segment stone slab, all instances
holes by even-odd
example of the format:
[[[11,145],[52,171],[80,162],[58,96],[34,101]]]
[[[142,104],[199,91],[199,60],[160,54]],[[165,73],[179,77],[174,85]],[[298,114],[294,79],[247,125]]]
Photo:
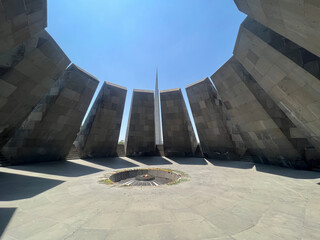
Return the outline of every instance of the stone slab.
[[[288,58],[296,64],[312,75],[316,78],[320,80],[320,57],[317,56],[301,46],[293,42],[287,38],[277,33],[271,29],[263,25],[248,16],[241,25],[248,30],[253,33],[262,40]],[[249,54],[254,58],[254,53]]]
[[[202,153],[209,158],[219,158],[223,157],[225,159],[229,154],[234,155],[235,149],[231,134],[229,132],[227,125],[227,117],[224,113],[221,100],[220,100],[217,92],[208,77],[204,79],[185,87],[196,127],[200,142]]]
[[[0,73],[0,148],[7,142],[14,132],[21,124],[39,101],[50,89],[55,82],[56,82],[70,62],[68,58],[48,33],[43,31],[20,45],[13,53],[14,61]]]
[[[154,109],[154,92],[147,90],[140,90],[134,89],[133,92],[129,117],[127,128],[125,143],[125,148],[126,156],[155,155],[155,132]]]
[[[286,115],[305,135],[310,143],[320,152],[320,133],[319,129],[320,121],[320,114],[317,110],[320,105],[320,80],[307,71],[305,69],[270,45],[257,35],[255,33],[254,29],[258,30],[258,28],[252,28],[248,29],[246,25],[242,25],[240,29],[234,52],[235,57],[254,78],[263,89]],[[314,165],[320,165],[319,159],[312,159]]]
[[[292,167],[290,160],[287,165],[291,167],[302,168],[311,168],[313,163],[309,163],[306,157],[306,150],[312,146],[306,137],[301,135],[301,132],[299,136],[299,130],[296,126],[286,115],[278,106],[273,100],[263,89],[259,84],[245,68],[236,60],[232,64],[233,69],[235,70],[242,81],[248,88],[271,118],[276,124],[289,141],[298,152],[300,156],[301,161],[295,161]]]
[[[251,155],[258,157],[256,161],[290,167],[293,166],[297,166],[296,161],[300,162],[300,156],[299,154],[284,134],[257,99],[251,91],[242,80],[237,70],[233,66],[236,60],[232,57],[229,61],[220,68],[211,78],[219,93],[223,102],[228,110],[233,122],[238,126],[241,136],[247,147],[247,152]]]
[[[172,89],[168,90],[160,91],[161,110],[162,119],[163,139],[163,144],[164,152],[166,156],[193,156],[197,149],[198,144],[196,140],[194,132],[187,110],[184,99],[182,94],[181,89]]]
[[[12,48],[22,43],[36,34],[44,30],[47,26],[47,0],[0,0],[0,33],[1,31],[0,40],[0,55],[8,51]]]
[[[102,87],[79,133],[75,144],[80,154],[81,158],[92,157],[106,157],[117,156],[117,149],[121,125],[127,90],[126,88],[111,83],[105,82]]]
[[[243,12],[274,31],[282,35],[311,52],[320,57],[320,2],[316,0],[301,0],[297,1],[279,0],[259,0],[255,1],[251,0],[234,0],[240,11]]]
[[[38,104],[9,141],[2,149],[2,154],[13,164],[19,164],[28,162],[32,162],[62,160],[67,156],[80,129],[81,124],[98,84],[98,80],[93,77],[75,65],[73,63],[64,73],[56,84],[51,89],[47,94]]]

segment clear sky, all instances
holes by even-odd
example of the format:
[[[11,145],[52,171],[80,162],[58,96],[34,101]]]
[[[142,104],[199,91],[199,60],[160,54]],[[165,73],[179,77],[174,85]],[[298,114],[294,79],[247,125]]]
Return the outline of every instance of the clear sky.
[[[217,70],[231,57],[239,27],[246,15],[239,12],[233,0],[48,0],[48,31],[68,56],[71,61],[99,79],[100,83],[95,96],[104,81],[110,82],[127,87],[128,91],[120,136],[120,140],[125,139],[125,135],[132,93],[132,89],[141,89],[154,90],[156,71],[157,66],[159,70],[159,90],[181,88],[192,120],[188,99],[185,93],[185,86],[211,75]]]

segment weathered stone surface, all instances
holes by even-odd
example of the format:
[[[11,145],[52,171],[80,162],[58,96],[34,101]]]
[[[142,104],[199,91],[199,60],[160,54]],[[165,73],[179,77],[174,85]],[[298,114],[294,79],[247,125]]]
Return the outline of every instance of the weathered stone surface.
[[[222,106],[223,115],[225,118],[227,125],[228,132],[231,134],[232,141],[234,145],[237,155],[243,158],[247,150],[247,148],[242,138],[240,133],[239,126],[237,125],[233,122],[229,112],[227,108],[222,101],[220,96],[218,92],[218,98],[221,103],[222,103],[221,108]]]
[[[12,48],[22,43],[44,29],[47,25],[47,0],[0,0],[0,54],[4,53],[8,51]]]
[[[12,135],[14,130],[19,127],[42,97],[48,92],[52,85],[56,82],[70,62],[68,58],[47,32],[43,31],[22,44],[17,48],[12,60],[8,66],[2,69],[0,73],[0,147],[6,143]]]
[[[162,121],[163,137],[163,144],[164,152],[166,156],[193,156],[195,153],[198,145],[190,119],[187,110],[183,97],[181,89],[171,89],[160,92],[161,106]]]
[[[186,87],[186,90],[199,138],[202,151],[204,155],[210,158],[218,158],[222,157],[226,159],[229,153],[234,153],[235,151],[234,145],[232,141],[231,135],[228,130],[227,126],[226,115],[225,117],[222,107],[222,103],[218,97],[218,93],[214,88],[209,78],[201,80]]]
[[[126,156],[150,155],[154,155],[155,149],[155,133],[154,110],[154,92],[146,90],[136,90],[136,88],[133,92],[128,124],[127,129],[125,144],[125,148]]]
[[[91,157],[106,157],[117,156],[117,148],[123,113],[127,90],[126,88],[111,83],[105,82],[102,87],[79,133],[75,144],[82,158]]]
[[[59,80],[33,110],[28,117],[7,144],[2,148],[2,154],[14,164],[29,162],[57,160],[64,159],[69,152],[76,137],[77,133],[80,129],[81,123],[89,105],[98,84],[97,79],[82,70],[75,65],[71,65],[64,73]]]
[[[320,80],[320,57],[313,54],[304,48],[296,44],[290,40],[268,28],[251,18],[248,17],[243,21],[242,26],[247,29],[253,33],[265,42],[284,55],[301,67],[312,75]]]
[[[235,60],[232,65],[233,68],[246,86],[250,89],[251,93],[255,96],[257,100],[287,138],[299,153],[301,157],[301,162],[294,162],[293,166],[290,165],[290,160],[287,165],[291,167],[306,168],[311,167],[311,164],[306,163],[306,150],[312,146],[302,133],[299,130],[295,125],[285,114],[272,99],[262,88],[258,83],[244,67],[236,60]]]
[[[316,0],[298,0],[294,1],[282,0],[234,0],[240,10],[264,25],[270,28],[276,32],[282,35],[320,57],[320,2]]]
[[[311,144],[320,151],[320,84],[320,80],[277,50],[271,46],[253,32],[254,28],[248,29],[242,24],[239,33],[236,46],[234,50],[234,54],[236,58],[254,78],[262,88],[272,99],[288,117],[294,125],[298,127],[308,139]],[[314,160],[316,165],[320,163],[315,158]]]
[[[231,58],[228,62],[219,69],[211,78],[217,89],[233,121],[238,126],[242,138],[248,148],[247,152],[252,155],[259,157],[261,162],[292,167],[305,167],[300,165],[301,156],[296,150],[281,130],[267,112],[251,91],[246,85],[241,78],[241,72],[233,65],[236,65],[235,59]]]

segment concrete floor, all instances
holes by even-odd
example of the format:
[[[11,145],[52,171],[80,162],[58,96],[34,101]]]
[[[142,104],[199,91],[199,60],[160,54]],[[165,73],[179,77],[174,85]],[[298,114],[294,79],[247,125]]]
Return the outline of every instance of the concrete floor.
[[[153,158],[148,157],[133,160],[128,158],[96,159],[91,161],[79,160],[0,168],[0,233],[3,239],[59,239],[91,239],[179,239],[262,240],[298,239],[311,240],[320,239],[320,173],[294,170],[245,162],[221,161],[208,161],[204,159],[183,158],[179,159]],[[150,166],[181,170],[190,175],[190,181],[171,186],[145,187],[120,187],[103,185],[98,183],[100,177],[123,168]]]

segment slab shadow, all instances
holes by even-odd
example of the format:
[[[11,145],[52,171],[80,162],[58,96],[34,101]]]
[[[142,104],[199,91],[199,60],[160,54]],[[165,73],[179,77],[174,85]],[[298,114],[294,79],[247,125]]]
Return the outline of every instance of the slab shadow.
[[[126,168],[136,167],[139,166],[135,164],[125,160],[119,157],[115,157],[113,158],[90,158],[84,159],[85,161],[96,164],[106,167],[115,169]]]
[[[129,158],[135,161],[139,162],[146,165],[167,165],[172,164],[171,162],[161,157],[157,156],[148,156],[144,157],[131,157]]]
[[[7,168],[26,171],[42,173],[62,176],[69,177],[77,177],[91,174],[96,173],[101,171],[103,170],[83,165],[68,161],[51,161],[53,162],[48,162],[29,164],[25,165],[11,166]]]
[[[303,170],[299,170],[282,167],[274,166],[270,165],[256,164],[256,169],[257,171],[271,174],[298,179],[313,179],[320,178],[320,172],[310,171]]]
[[[16,208],[0,208],[0,239],[10,221],[16,210]]]
[[[0,201],[10,201],[24,199],[33,197],[41,193],[59,185],[64,182],[64,181],[41,178],[9,173],[0,172]]]
[[[224,160],[210,159],[206,158],[207,162],[208,161],[215,166],[222,167],[230,168],[247,169],[252,169],[254,167],[255,163],[251,162],[239,161],[228,160]]]
[[[203,158],[186,157],[169,157],[171,158],[167,157],[171,160],[179,164],[184,165],[208,165],[207,161]]]

